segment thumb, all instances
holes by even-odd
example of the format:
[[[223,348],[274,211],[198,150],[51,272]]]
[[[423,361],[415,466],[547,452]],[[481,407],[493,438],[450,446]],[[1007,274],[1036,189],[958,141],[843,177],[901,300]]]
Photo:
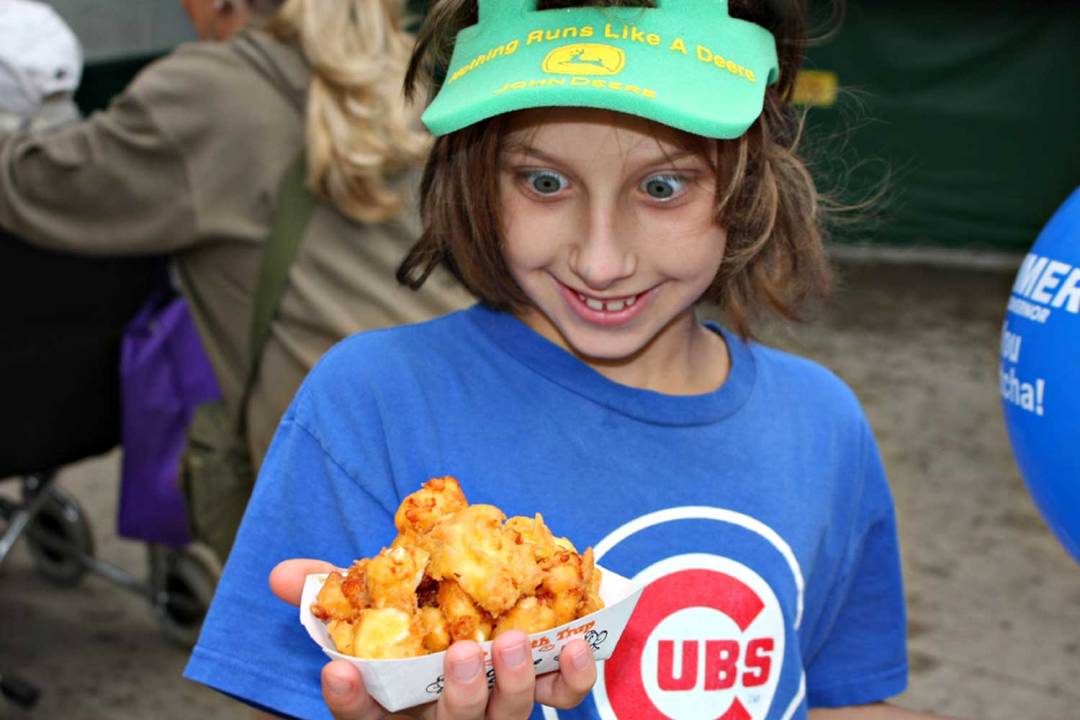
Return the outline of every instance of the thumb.
[[[331,572],[338,569],[331,564],[323,561],[307,559],[291,559],[280,563],[270,572],[269,581],[270,589],[277,597],[293,605],[299,606],[306,577],[310,574]]]
[[[322,686],[324,699],[335,720],[367,720],[382,717],[385,713],[371,698],[366,691],[359,671],[347,662],[335,659],[323,667],[322,674]]]

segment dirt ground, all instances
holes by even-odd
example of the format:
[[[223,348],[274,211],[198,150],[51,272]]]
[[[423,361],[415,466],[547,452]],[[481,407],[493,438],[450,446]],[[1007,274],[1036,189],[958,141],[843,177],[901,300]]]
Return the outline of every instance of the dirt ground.
[[[896,700],[907,707],[980,720],[1075,719],[1080,702],[1080,568],[1054,539],[1035,510],[1012,459],[997,393],[998,337],[1013,270],[960,270],[906,264],[849,263],[840,267],[843,284],[822,318],[792,331],[770,330],[768,340],[820,361],[843,377],[861,397],[880,444],[898,508],[910,626],[911,681],[909,690]],[[0,573],[0,671],[15,669],[44,690],[36,711],[0,710],[0,718],[29,719],[116,720],[247,717],[237,705],[179,678],[186,655],[163,640],[149,603],[93,576],[75,589],[58,589],[37,577],[24,544],[16,549]],[[61,483],[77,496],[95,523],[99,557],[142,573],[146,550],[113,534],[119,457],[114,453],[66,469]]]

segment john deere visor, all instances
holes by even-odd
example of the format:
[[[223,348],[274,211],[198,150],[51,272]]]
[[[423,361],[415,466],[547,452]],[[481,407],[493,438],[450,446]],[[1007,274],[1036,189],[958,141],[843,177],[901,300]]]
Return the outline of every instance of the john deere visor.
[[[655,8],[621,7],[590,7],[537,11],[536,0],[479,0],[479,22],[459,32],[444,85],[422,117],[425,124],[435,136],[449,133],[498,114],[532,107],[575,106],[608,109],[637,115],[702,136],[733,139],[745,132],[762,111],[765,87],[779,77],[774,37],[759,25],[729,17],[726,0],[657,0]]]

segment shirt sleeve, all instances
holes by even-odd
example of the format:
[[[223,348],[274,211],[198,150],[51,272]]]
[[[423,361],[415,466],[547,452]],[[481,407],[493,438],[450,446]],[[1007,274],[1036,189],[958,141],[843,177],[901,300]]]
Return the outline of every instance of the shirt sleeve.
[[[857,515],[845,557],[844,566],[826,601],[824,617],[816,632],[815,647],[806,664],[808,707],[838,707],[882,701],[903,691],[907,682],[906,620],[895,512],[876,445],[868,427],[863,428],[860,487]]]
[[[154,118],[161,117],[196,119],[205,100],[199,97],[197,80],[182,62],[166,58],[146,68],[107,109],[77,123],[42,134],[17,133],[0,137],[0,225],[31,243],[51,249],[87,254],[163,254],[192,245],[198,239],[191,181],[179,144]]]
[[[320,671],[328,659],[300,625],[298,609],[272,596],[267,582],[271,569],[282,560],[301,557],[323,559],[345,568],[356,558],[373,555],[396,534],[387,500],[372,496],[325,446],[311,424],[297,418],[296,402],[278,429],[259,475],[255,489],[196,646],[185,670],[185,676],[260,708],[295,717],[312,718],[330,717],[321,695]],[[372,472],[377,472],[378,459],[374,459]]]

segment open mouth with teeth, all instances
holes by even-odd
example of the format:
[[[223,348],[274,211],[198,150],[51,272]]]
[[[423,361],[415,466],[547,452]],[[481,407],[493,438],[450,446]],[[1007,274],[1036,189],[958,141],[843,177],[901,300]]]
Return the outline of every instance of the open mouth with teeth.
[[[639,314],[647,303],[646,299],[652,290],[631,295],[609,298],[600,298],[585,294],[567,286],[559,284],[566,300],[579,317],[591,323],[607,325],[618,325],[626,322]]]
[[[613,313],[622,311],[627,308],[633,306],[638,299],[637,295],[611,300],[602,300],[590,297],[580,293],[576,293],[579,300],[593,310]]]

